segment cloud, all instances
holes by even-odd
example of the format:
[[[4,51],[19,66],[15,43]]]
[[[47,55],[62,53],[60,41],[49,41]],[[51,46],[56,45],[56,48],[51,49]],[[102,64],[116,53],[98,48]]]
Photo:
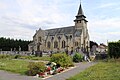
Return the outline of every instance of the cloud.
[[[36,29],[42,28],[43,29],[48,29],[61,27],[65,27],[69,25],[74,25],[73,19],[74,19],[77,12],[78,6],[79,5],[78,1],[68,0],[15,0],[12,2],[9,1],[11,0],[6,0],[6,2],[2,3],[4,2],[0,1],[0,11],[3,13],[0,13],[0,32],[1,36],[3,36],[15,38],[19,38],[27,40],[32,40],[32,38],[35,33]],[[87,16],[91,16],[86,18],[89,18],[88,26],[90,34],[90,39],[99,43],[104,42],[102,43],[106,43],[107,39],[112,40],[119,40],[120,34],[119,36],[119,32],[120,28],[119,29],[120,21],[120,16],[118,16],[118,11],[115,12],[114,15],[112,13],[110,7],[114,11],[113,9],[119,9],[119,2],[111,2],[105,3],[103,2],[102,4],[100,3],[93,5],[89,4],[88,5],[86,1],[85,3],[87,4],[87,9],[89,14],[85,15]],[[97,6],[99,6],[95,8],[97,9],[92,9],[92,8],[96,5]],[[89,7],[90,5],[90,8],[88,8]],[[98,0],[97,2],[99,2]],[[13,5],[14,3],[14,7]],[[92,10],[91,12],[91,8]],[[95,1],[94,2],[95,4]],[[85,7],[84,8],[85,10]],[[102,12],[99,12],[100,11]]]
[[[69,21],[70,14],[69,16],[69,14],[67,15],[63,13],[59,7],[59,2],[61,2],[60,0],[56,1],[57,0],[53,0],[49,2],[48,3],[48,0],[46,4],[46,0],[45,1],[41,1],[38,5],[36,2],[35,4],[33,0],[26,0],[24,3],[24,0],[17,0],[18,3],[22,10],[21,11],[20,15],[18,16],[23,17],[24,17],[24,20],[26,21],[23,21],[28,23],[31,24],[31,23],[35,25],[36,23],[36,25],[40,24],[42,26],[48,26],[52,28],[56,27],[56,24],[61,25],[61,24],[65,24],[66,22],[64,21]],[[50,24],[47,23],[49,22]]]
[[[17,10],[18,11],[12,10],[12,8],[7,7],[5,8],[9,10],[5,10],[4,15],[3,14],[2,16],[0,12],[0,29],[1,28],[0,30],[1,36],[16,38],[21,38],[26,40],[26,39],[30,40],[34,34],[36,29],[40,28],[41,27],[43,29],[54,28],[61,27],[61,25],[66,24],[68,24],[70,20],[70,15],[68,14],[63,13],[61,9],[59,7],[59,3],[62,1],[58,0],[60,1],[53,0],[48,2],[46,1],[48,0],[42,1],[39,2],[39,0],[38,1],[38,3],[35,2],[37,1],[31,0],[17,0],[12,3],[13,4],[17,4],[17,6],[15,6]],[[8,1],[9,2],[5,4],[7,4],[10,2]]]
[[[120,19],[118,18],[112,18],[100,19],[102,18],[94,19],[96,18],[92,19],[88,24],[89,24],[89,29],[91,40],[95,41],[99,43],[103,43],[101,42],[106,43],[107,40],[112,41],[116,40],[120,40],[120,30],[119,32],[120,28],[119,26],[120,24]]]
[[[94,8],[92,7],[93,10],[99,11],[100,10],[102,14],[103,10],[105,12],[109,11],[107,12],[115,10],[116,8],[116,10],[120,8],[119,4],[120,6],[120,2],[115,1],[117,2],[110,1],[112,2],[108,1],[98,1],[98,4],[93,5],[96,6]]]
[[[118,3],[104,3],[106,4],[102,4],[98,7],[101,8],[106,8],[118,5]]]
[[[8,6],[4,3],[0,2],[0,9],[6,9],[7,7]]]

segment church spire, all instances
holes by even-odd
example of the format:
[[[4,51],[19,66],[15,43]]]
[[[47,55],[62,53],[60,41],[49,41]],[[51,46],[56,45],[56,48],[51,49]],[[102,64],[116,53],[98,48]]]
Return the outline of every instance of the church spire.
[[[78,15],[84,15],[84,13],[82,9],[81,3],[80,1],[80,6],[78,12],[77,16]]]
[[[80,0],[80,4],[79,8],[78,13],[75,20],[74,21],[74,22],[83,20],[87,22],[88,22],[85,18],[87,17],[85,16],[82,8],[81,2]]]

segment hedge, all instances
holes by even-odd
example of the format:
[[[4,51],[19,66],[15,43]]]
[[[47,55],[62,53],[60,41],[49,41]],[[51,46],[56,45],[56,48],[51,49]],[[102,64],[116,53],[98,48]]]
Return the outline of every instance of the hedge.
[[[108,53],[111,59],[112,58],[120,58],[120,42],[109,42],[108,47]]]

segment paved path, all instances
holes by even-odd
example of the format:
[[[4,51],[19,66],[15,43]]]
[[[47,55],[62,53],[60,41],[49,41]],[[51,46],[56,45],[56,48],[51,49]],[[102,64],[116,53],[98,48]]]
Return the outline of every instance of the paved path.
[[[97,63],[91,62],[88,63],[79,63],[75,64],[76,66],[76,67],[68,71],[58,74],[46,79],[42,79],[30,76],[25,76],[17,74],[13,74],[13,73],[0,70],[0,80],[64,80],[69,78],[70,77],[75,75],[89,67]]]
[[[75,75],[89,67],[94,65],[95,64],[97,63],[90,62],[88,63],[81,63],[75,64],[76,66],[76,68],[70,70],[61,74],[55,75],[54,77],[50,77],[50,78],[44,80],[65,80]]]

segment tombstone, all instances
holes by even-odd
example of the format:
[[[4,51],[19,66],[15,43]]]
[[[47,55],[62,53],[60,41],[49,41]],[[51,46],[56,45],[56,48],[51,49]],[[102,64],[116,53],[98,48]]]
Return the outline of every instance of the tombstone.
[[[42,57],[43,55],[41,50],[40,53],[39,57]]]
[[[42,57],[43,56],[42,51],[35,51],[35,56],[38,57]]]
[[[34,49],[32,49],[32,55],[34,55]]]

